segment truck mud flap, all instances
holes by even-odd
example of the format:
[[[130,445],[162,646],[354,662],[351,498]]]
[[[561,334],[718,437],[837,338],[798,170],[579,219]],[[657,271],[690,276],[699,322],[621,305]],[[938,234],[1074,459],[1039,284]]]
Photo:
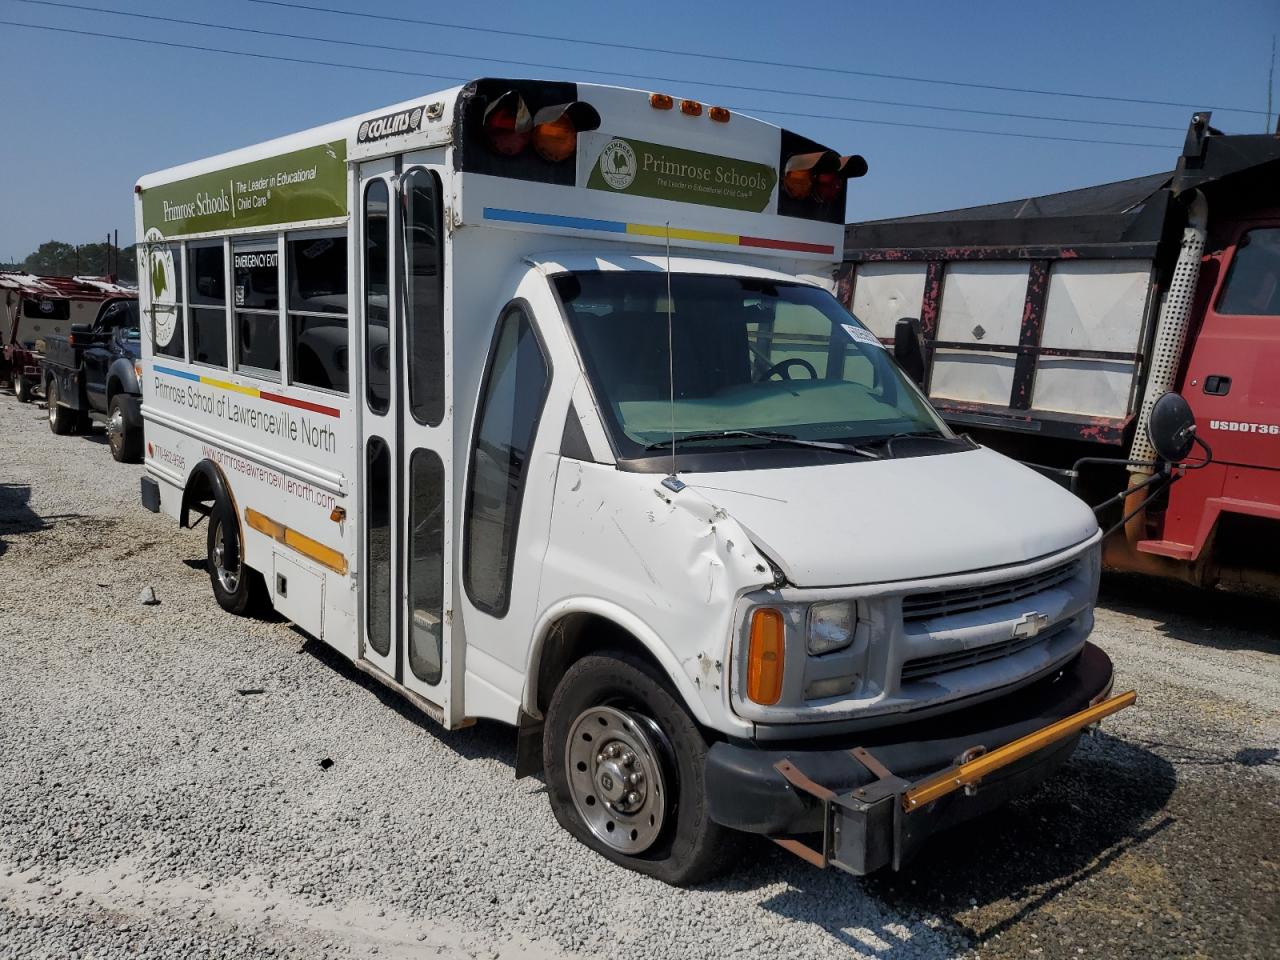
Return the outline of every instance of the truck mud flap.
[[[936,802],[960,790],[971,796],[985,778],[1026,758],[1054,753],[1051,749],[1135,702],[1137,692],[1129,691],[1093,705],[989,752],[979,744],[965,751],[951,767],[912,782],[897,776],[861,746],[849,754],[877,778],[865,786],[837,793],[810,778],[790,760],[782,759],[773,766],[795,789],[819,800],[822,808],[820,849],[793,837],[772,837],[775,843],[821,869],[831,865],[859,876],[890,865],[898,869],[932,831],[915,821],[927,819]]]

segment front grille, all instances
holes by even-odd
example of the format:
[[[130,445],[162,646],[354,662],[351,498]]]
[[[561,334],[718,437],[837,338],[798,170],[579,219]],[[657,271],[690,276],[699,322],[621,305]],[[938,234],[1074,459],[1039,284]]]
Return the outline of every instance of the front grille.
[[[1038,573],[1009,580],[968,587],[908,595],[903,600],[903,616],[906,623],[979,610],[1024,599],[1070,580],[1077,572],[1080,561],[1074,559]]]
[[[1069,629],[1075,620],[1069,619],[1058,624],[1041,634],[1032,637],[1016,638],[975,648],[922,657],[906,661],[901,672],[901,682],[906,683],[926,679],[944,673],[1012,656],[1037,645],[1045,643]]]

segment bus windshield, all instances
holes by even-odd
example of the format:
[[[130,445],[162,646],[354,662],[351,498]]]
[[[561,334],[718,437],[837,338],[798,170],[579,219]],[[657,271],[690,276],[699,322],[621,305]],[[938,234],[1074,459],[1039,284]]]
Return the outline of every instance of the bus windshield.
[[[674,426],[675,438],[715,446],[750,446],[759,440],[868,442],[902,435],[953,436],[875,337],[825,290],[804,284],[719,275],[670,274],[658,272],[592,271],[562,275],[553,281],[620,455],[632,459],[671,441]]]

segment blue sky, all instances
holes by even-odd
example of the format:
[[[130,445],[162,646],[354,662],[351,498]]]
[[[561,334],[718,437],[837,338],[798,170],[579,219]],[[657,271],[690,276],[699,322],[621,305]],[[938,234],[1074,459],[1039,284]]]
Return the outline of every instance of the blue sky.
[[[850,220],[894,216],[1040,194],[1167,169],[1177,157],[1191,108],[1000,92],[722,61],[712,55],[1019,87],[1265,111],[1272,36],[1280,31],[1280,4],[1273,0],[1130,2],[842,3],[548,2],[431,3],[408,0],[303,0],[313,5],[386,13],[504,30],[690,51],[694,56],[667,55],[435,27],[387,23],[237,0],[79,0],[85,6],[448,53],[558,65],[547,69],[267,37],[10,0],[0,0],[0,20],[439,75],[407,76],[277,62],[2,26],[5,148],[0,154],[0,259],[21,258],[43,240],[98,241],[112,228],[132,240],[131,185],[141,174],[450,86],[455,76],[530,75],[638,86],[738,108],[869,160],[870,173],[850,191]],[[1039,140],[879,125],[874,120],[1153,144],[1142,147]],[[816,94],[1081,119],[1090,123],[1020,119],[825,99]],[[1263,132],[1263,115],[1215,110],[1214,124],[1230,132]],[[771,93],[727,88],[716,83],[807,92]],[[1171,130],[1102,125],[1100,121],[1151,124]]]

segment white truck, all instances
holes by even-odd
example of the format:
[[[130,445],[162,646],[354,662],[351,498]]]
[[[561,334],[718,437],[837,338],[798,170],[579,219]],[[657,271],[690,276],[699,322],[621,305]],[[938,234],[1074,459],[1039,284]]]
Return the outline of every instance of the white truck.
[[[517,775],[541,771],[561,825],[607,858],[675,884],[699,881],[726,860],[729,828],[766,834],[810,860],[860,873],[903,861],[936,829],[970,817],[1041,781],[1069,756],[1082,730],[1133,701],[1132,693],[1110,699],[1111,662],[1089,642],[1099,569],[1099,530],[1087,506],[1046,479],[951,432],[882,346],[832,295],[849,177],[865,173],[865,162],[726,109],[656,93],[565,82],[486,79],[140,179],[135,192],[143,275],[146,459],[142,503],[189,526],[207,517],[210,584],[222,607],[243,613],[265,602],[451,729],[490,717],[518,727]]]

